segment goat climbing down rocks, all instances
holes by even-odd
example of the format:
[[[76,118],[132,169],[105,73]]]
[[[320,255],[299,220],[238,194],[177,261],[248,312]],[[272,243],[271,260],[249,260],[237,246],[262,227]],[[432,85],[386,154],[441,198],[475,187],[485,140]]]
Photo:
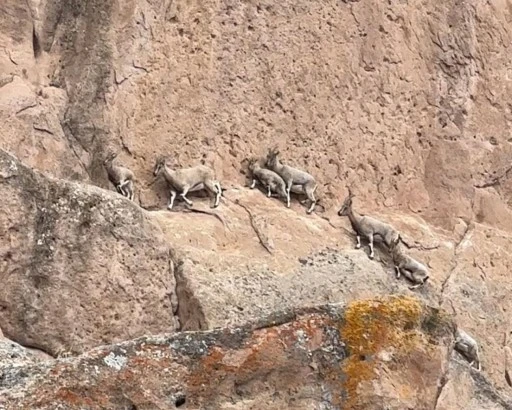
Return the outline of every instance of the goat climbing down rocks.
[[[479,372],[481,369],[481,364],[479,352],[479,348],[477,342],[468,334],[463,330],[458,327],[455,336],[455,350],[462,354],[470,363],[470,366],[476,365],[476,368]]]
[[[369,240],[370,253],[369,258],[374,259],[374,236],[378,236],[382,238],[386,245],[390,248],[392,244],[398,242],[400,238],[399,233],[390,225],[368,216],[362,215],[353,210],[352,205],[352,199],[354,196],[349,189],[349,196],[344,201],[338,213],[339,216],[348,216],[351,223],[352,227],[356,233],[357,244],[356,245],[356,249],[361,248],[361,235]]]
[[[390,249],[398,280],[402,274],[409,280],[415,284],[408,289],[415,289],[425,284],[429,277],[429,273],[427,267],[410,256],[404,253],[402,246],[397,242],[392,242]]]
[[[107,172],[108,178],[111,183],[115,186],[117,192],[131,200],[133,200],[134,196],[134,175],[132,171],[125,167],[113,164],[114,159],[117,157],[117,153],[112,152],[107,155],[104,161],[104,165]]]
[[[178,193],[188,206],[194,205],[186,196],[188,192],[192,192],[205,189],[215,195],[215,201],[213,207],[218,207],[222,193],[222,189],[220,183],[215,180],[214,171],[210,168],[204,165],[198,165],[194,167],[175,170],[170,169],[165,158],[161,157],[157,159],[154,169],[154,176],[157,177],[162,174],[167,183],[170,190],[170,199],[168,205],[169,210],[173,209],[174,201]]]
[[[275,149],[270,149],[266,158],[266,166],[271,170],[278,174],[284,181],[285,183],[287,207],[290,207],[290,193],[292,190],[292,186],[301,186],[303,192],[311,202],[309,209],[307,211],[308,215],[312,213],[317,202],[314,195],[318,185],[313,176],[308,173],[284,164],[278,159],[279,151]],[[296,189],[293,190],[300,193]]]
[[[273,192],[277,194],[277,195],[285,200],[287,199],[286,189],[284,180],[275,172],[265,168],[261,166],[262,160],[257,158],[250,158],[249,161],[249,165],[248,167],[252,177],[252,183],[250,187],[252,190],[255,186],[258,180],[267,190],[267,197],[271,197]]]

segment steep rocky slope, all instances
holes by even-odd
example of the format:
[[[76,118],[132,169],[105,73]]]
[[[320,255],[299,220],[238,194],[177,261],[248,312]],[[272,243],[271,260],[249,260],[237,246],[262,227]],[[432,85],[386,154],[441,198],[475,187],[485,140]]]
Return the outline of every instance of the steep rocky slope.
[[[12,341],[55,355],[84,352],[95,346],[177,330],[206,331],[221,327],[232,329],[284,309],[360,300],[377,295],[414,294],[422,303],[442,308],[481,343],[484,376],[469,373],[459,362],[433,369],[436,380],[446,380],[440,396],[461,394],[460,408],[499,408],[512,389],[507,381],[510,327],[512,218],[510,168],[512,104],[512,76],[508,55],[512,6],[508,1],[331,1],[319,2],[221,1],[31,1],[4,0],[0,6],[0,121],[0,195],[4,199],[0,219],[0,330]],[[355,207],[390,222],[401,231],[410,253],[428,264],[432,274],[427,288],[412,293],[404,280],[396,281],[385,251],[371,262],[362,250],[355,250],[349,222],[334,215],[349,185],[357,193]],[[285,159],[311,172],[319,180],[321,204],[317,215],[308,216],[297,202],[290,208],[246,188],[245,159],[277,143]],[[211,213],[169,212],[164,209],[167,193],[162,181],[153,182],[152,167],[158,155],[167,154],[178,167],[202,162],[214,167],[226,190],[220,208],[211,212],[206,198],[194,200],[194,208]],[[113,193],[101,164],[105,151],[119,150],[119,161],[131,168],[137,176],[135,205]],[[419,408],[455,409],[456,403],[439,401]],[[274,404],[293,408],[290,395]],[[123,381],[117,377],[113,383],[122,391]]]

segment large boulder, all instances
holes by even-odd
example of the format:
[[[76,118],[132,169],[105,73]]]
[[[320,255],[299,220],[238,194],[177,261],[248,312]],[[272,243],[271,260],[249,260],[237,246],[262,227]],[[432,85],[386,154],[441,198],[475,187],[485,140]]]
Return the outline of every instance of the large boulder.
[[[64,351],[77,352],[105,343],[110,343],[147,334],[173,331],[177,326],[174,313],[176,309],[174,272],[169,255],[169,249],[159,228],[135,205],[121,196],[92,186],[51,179],[32,171],[4,151],[0,151],[0,193],[5,211],[0,214],[0,269],[2,280],[0,291],[0,328],[7,337],[25,346],[38,348],[54,355]]]
[[[4,409],[101,408],[132,409],[172,408],[244,410],[249,409],[356,409],[375,410],[432,409],[439,396],[453,341],[453,324],[443,312],[428,307],[413,298],[402,297],[355,301],[346,306],[332,305],[314,308],[276,312],[270,317],[242,326],[202,332],[186,332],[170,336],[150,336],[114,345],[97,348],[79,357],[24,367],[0,367],[3,377],[0,382],[0,404]]]

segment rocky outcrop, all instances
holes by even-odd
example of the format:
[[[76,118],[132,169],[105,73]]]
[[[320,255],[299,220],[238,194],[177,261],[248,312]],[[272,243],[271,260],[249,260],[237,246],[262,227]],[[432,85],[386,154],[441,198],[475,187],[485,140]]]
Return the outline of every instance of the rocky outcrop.
[[[242,409],[376,409],[433,409],[440,393],[446,397],[447,390],[441,388],[450,356],[454,325],[440,311],[426,307],[413,298],[387,298],[379,300],[362,300],[343,307],[335,305],[277,313],[271,317],[244,326],[201,332],[187,332],[171,336],[145,337],[110,346],[100,347],[79,357],[31,366],[0,365],[0,403],[5,409],[98,408],[131,409],[135,408]],[[473,377],[465,370],[467,381]]]
[[[123,340],[147,334],[171,331],[177,328],[176,317],[175,280],[167,246],[161,232],[137,206],[119,196],[89,185],[84,185],[47,178],[30,170],[4,151],[0,151],[0,196],[7,211],[0,214],[0,273],[2,280],[0,291],[0,326],[5,336],[25,346],[37,348],[56,356],[64,351],[77,353],[100,344]]]
[[[430,267],[429,285],[413,294],[423,302],[453,314],[455,321],[477,339],[482,349],[483,377],[477,377],[452,361],[438,400],[437,408],[498,408],[510,390],[510,280],[512,235],[510,146],[512,78],[509,59],[511,9],[506,1],[383,2],[378,0],[309,2],[285,1],[124,1],[3,0],[0,9],[0,119],[2,126],[0,164],[0,193],[3,200],[0,218],[0,329],[14,342],[55,355],[63,352],[82,353],[95,346],[177,329],[205,331],[215,327],[235,328],[279,310],[359,300],[377,295],[412,295],[404,279],[396,281],[386,252],[380,252],[374,262],[355,249],[348,222],[334,215],[348,185],[356,193],[355,207],[398,227],[411,253]],[[309,217],[295,200],[291,209],[246,188],[245,157],[262,154],[273,144],[278,144],[285,160],[311,172],[320,183],[318,213]],[[159,154],[167,154],[176,167],[205,163],[213,167],[226,190],[220,208],[210,211],[202,199],[194,200],[195,211],[162,212],[168,193],[162,181],[153,181],[151,169]],[[119,162],[132,168],[137,178],[135,205],[112,193],[101,163],[105,150],[119,150]],[[456,400],[460,390],[468,400]]]

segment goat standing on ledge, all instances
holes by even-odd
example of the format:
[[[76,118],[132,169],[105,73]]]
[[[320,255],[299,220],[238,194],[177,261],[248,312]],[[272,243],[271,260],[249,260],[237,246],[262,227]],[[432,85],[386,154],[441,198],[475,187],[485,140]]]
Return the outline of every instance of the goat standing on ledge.
[[[317,201],[315,198],[314,193],[317,188],[317,183],[312,175],[308,173],[281,163],[279,159],[278,160],[279,151],[275,149],[270,149],[266,159],[266,166],[271,170],[278,174],[285,182],[286,191],[287,207],[290,208],[290,191],[292,190],[292,186],[302,186],[303,192],[312,203],[306,213],[311,214],[313,211]]]
[[[479,348],[477,342],[468,334],[464,330],[457,328],[455,339],[455,349],[460,353],[470,362],[470,366],[476,365],[476,370],[481,371],[481,364],[479,352]]]
[[[104,161],[104,165],[106,169],[109,181],[115,186],[117,192],[131,200],[133,200],[134,196],[134,175],[132,171],[127,168],[117,165],[113,165],[113,160],[117,157],[118,153],[111,152]]]
[[[286,200],[287,196],[285,184],[284,180],[276,173],[274,171],[261,167],[261,159],[255,158],[250,158],[249,161],[249,165],[248,167],[251,173],[252,181],[250,188],[252,189],[255,187],[257,180],[267,189],[267,197],[271,197],[273,191],[278,196]]]
[[[178,193],[185,202],[190,206],[194,205],[186,196],[188,192],[198,191],[204,189],[214,194],[215,196],[214,208],[218,206],[222,192],[221,184],[215,180],[214,171],[209,167],[202,165],[198,165],[194,167],[175,170],[170,169],[167,165],[166,159],[161,157],[157,161],[154,168],[154,176],[157,177],[162,173],[170,190],[170,199],[168,205],[169,210],[173,209],[174,201]]]
[[[356,245],[356,249],[361,248],[361,236],[363,236],[369,240],[370,253],[369,258],[374,259],[374,236],[377,235],[381,237],[389,248],[390,248],[392,244],[398,242],[400,237],[397,231],[390,225],[368,216],[361,215],[352,209],[352,199],[354,196],[349,189],[349,195],[345,200],[338,212],[338,216],[348,216],[351,223],[352,227],[356,233],[357,244]]]
[[[403,274],[409,280],[415,284],[408,288],[412,290],[425,284],[429,277],[429,275],[427,267],[410,256],[405,254],[400,246],[397,242],[393,242],[390,248],[393,261],[396,270],[397,280]]]

